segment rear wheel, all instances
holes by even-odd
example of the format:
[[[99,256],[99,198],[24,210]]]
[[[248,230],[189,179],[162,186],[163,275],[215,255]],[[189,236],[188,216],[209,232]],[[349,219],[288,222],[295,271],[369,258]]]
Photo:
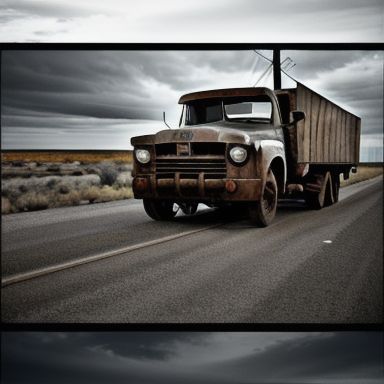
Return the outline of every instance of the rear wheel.
[[[170,220],[175,217],[178,211],[179,207],[171,201],[164,200],[150,199],[144,199],[143,202],[144,208],[149,217],[153,219],[162,221],[166,220]]]
[[[334,203],[338,202],[339,198],[340,180],[340,175],[336,173],[332,175],[332,187],[333,197]]]
[[[311,183],[307,183],[306,187],[305,198],[306,203],[309,208],[312,209],[318,210],[322,208],[334,204],[334,195],[333,191],[336,187],[332,181],[332,178],[330,172],[326,172],[325,174],[318,174],[314,175],[314,179]]]
[[[249,211],[251,220],[253,224],[264,227],[268,226],[273,220],[276,214],[277,205],[278,201],[278,188],[276,180],[272,170],[268,170],[266,183],[260,200],[256,202],[252,202],[249,207]]]

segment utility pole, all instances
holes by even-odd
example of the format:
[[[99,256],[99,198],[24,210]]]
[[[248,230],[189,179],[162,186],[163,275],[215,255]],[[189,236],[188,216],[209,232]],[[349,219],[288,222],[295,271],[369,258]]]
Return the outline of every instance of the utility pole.
[[[278,49],[274,49],[273,52],[273,72],[274,86],[274,90],[278,90],[281,89],[281,69],[280,64],[280,50]]]

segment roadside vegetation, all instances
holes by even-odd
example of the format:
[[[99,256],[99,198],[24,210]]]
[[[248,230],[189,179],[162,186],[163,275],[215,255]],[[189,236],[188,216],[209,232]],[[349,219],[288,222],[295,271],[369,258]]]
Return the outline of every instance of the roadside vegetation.
[[[45,209],[97,203],[132,198],[133,196],[131,185],[132,181],[131,173],[132,169],[131,163],[108,161],[97,163],[85,163],[75,162],[70,164],[29,162],[2,162],[2,214],[41,210]]]
[[[62,207],[105,202],[133,198],[132,185],[132,162],[106,160],[98,162],[81,162],[77,161],[60,163],[61,162],[24,161],[16,160],[11,161],[2,159],[2,214],[31,211]],[[357,173],[352,173],[347,181],[341,175],[341,187],[375,177],[383,174],[383,167],[379,164],[365,164],[357,167]]]
[[[344,180],[342,174],[340,179],[341,181],[340,185],[343,187],[352,184],[356,183],[376,177],[383,174],[383,165],[378,165],[376,163],[369,165],[370,164],[365,164],[357,167],[357,173],[350,173],[350,175],[349,179],[345,180]]]
[[[117,162],[132,162],[133,154],[131,150],[117,150],[113,151],[109,150],[53,150],[38,151],[38,150],[33,151],[21,150],[6,150],[1,152],[1,161],[16,162],[33,162],[56,163],[68,163],[68,164],[76,162],[93,163],[99,163],[106,160]]]

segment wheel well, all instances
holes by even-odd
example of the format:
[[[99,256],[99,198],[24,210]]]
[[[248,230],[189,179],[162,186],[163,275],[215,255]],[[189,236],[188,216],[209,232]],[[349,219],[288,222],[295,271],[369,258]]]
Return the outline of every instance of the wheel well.
[[[283,194],[284,193],[285,185],[285,168],[283,159],[279,157],[278,157],[274,159],[273,160],[270,165],[270,169],[271,169],[275,176],[276,180],[278,186],[279,194]]]

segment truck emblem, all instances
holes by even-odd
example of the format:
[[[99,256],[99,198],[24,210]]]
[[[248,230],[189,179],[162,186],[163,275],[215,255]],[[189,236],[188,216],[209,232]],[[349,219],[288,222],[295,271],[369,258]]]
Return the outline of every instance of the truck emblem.
[[[180,139],[184,139],[191,140],[193,137],[193,132],[191,131],[183,131],[185,132],[180,132]]]

